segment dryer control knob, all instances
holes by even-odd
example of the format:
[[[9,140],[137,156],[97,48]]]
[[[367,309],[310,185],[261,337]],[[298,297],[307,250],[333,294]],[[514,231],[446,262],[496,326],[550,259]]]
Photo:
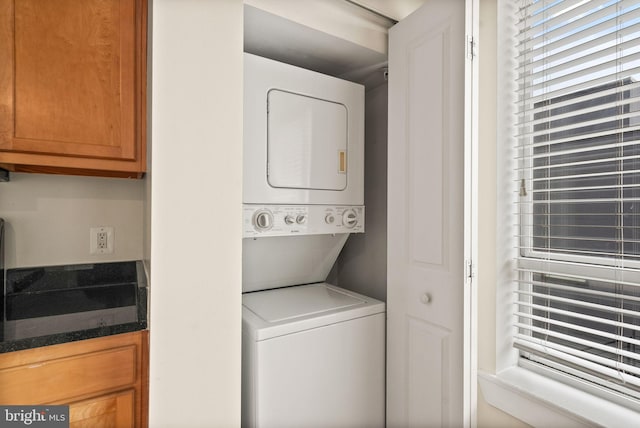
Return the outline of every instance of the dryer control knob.
[[[272,228],[273,224],[273,214],[268,210],[264,209],[256,212],[253,217],[253,224],[255,229],[259,231],[266,231]]]
[[[344,226],[350,229],[356,226],[358,222],[358,217],[356,213],[353,209],[348,209],[344,211],[343,216],[343,222]]]
[[[327,214],[325,217],[325,222],[328,224],[333,224],[335,220],[335,218],[333,214]]]
[[[294,216],[290,215],[286,215],[288,216],[285,216],[284,222],[288,225],[294,224],[296,220],[295,220]]]
[[[296,222],[299,224],[305,224],[307,219],[307,216],[305,214],[301,214],[296,217]]]

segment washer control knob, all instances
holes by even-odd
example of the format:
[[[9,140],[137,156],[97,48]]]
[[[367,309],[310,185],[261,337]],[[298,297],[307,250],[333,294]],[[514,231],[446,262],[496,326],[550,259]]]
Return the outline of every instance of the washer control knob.
[[[263,209],[256,212],[253,217],[253,224],[255,229],[259,231],[266,231],[272,228],[273,224],[273,215],[270,210]]]
[[[335,219],[334,215],[330,213],[325,216],[325,222],[328,224],[333,224],[335,220]]]
[[[286,215],[284,221],[287,225],[290,225],[294,223],[295,221],[295,220],[294,216],[290,215]]]
[[[348,209],[344,211],[343,216],[343,222],[344,226],[350,229],[356,226],[358,222],[358,217],[356,213],[353,209]]]
[[[306,214],[301,214],[296,217],[296,223],[301,224],[305,224],[307,219],[307,218]]]

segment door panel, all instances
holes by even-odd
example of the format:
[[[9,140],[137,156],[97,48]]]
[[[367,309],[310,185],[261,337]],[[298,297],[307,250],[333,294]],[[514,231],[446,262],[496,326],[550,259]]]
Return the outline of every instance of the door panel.
[[[407,426],[424,426],[424,421],[429,421],[432,426],[449,426],[449,415],[451,411],[449,386],[451,381],[450,376],[449,360],[451,350],[450,331],[413,317],[407,317],[407,328],[408,336],[406,353],[408,360],[407,368],[408,390],[408,397],[411,402],[407,405]]]
[[[464,421],[463,346],[464,334],[464,163],[465,61],[465,1],[433,0],[390,29],[389,80],[388,236],[388,279],[387,424],[391,427],[436,426],[462,426],[469,421]]]

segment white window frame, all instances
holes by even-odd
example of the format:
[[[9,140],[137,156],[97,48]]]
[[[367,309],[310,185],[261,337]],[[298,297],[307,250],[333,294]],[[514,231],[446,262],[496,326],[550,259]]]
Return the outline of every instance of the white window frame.
[[[519,225],[514,222],[506,225],[500,220],[505,218],[504,213],[510,213],[519,196],[513,192],[514,172],[516,164],[515,147],[513,133],[514,117],[508,117],[501,112],[509,111],[514,102],[514,94],[506,84],[511,73],[512,62],[499,60],[498,65],[498,90],[497,109],[498,113],[497,146],[498,167],[497,204],[498,219],[496,253],[500,258],[497,262],[498,279],[496,289],[496,373],[479,371],[478,381],[483,394],[488,403],[534,426],[634,426],[640,419],[640,408],[636,401],[596,386],[586,384],[561,373],[547,370],[520,360],[519,353],[512,345],[512,334],[515,328],[504,328],[512,325],[514,297],[517,275],[514,268],[518,254]],[[574,274],[579,270],[581,276],[587,276],[606,280],[608,271],[611,277],[620,280],[620,270],[616,275],[610,267],[616,262],[605,258],[553,254],[554,260],[549,260],[545,252],[533,251],[526,256],[533,257],[525,262],[527,268],[547,266],[553,262],[559,273]],[[503,59],[514,49],[507,44],[509,29],[515,18],[513,0],[497,0],[498,8],[498,57]],[[640,275],[636,272],[623,271],[623,280],[638,281]],[[590,266],[591,272],[585,272],[586,267],[575,262],[597,261],[598,265]]]

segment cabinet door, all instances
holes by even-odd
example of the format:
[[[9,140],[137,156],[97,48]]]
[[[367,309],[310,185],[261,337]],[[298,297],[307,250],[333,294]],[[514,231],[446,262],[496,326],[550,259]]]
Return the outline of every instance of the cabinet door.
[[[70,428],[105,428],[110,427],[125,428],[134,426],[134,414],[135,392],[132,388],[115,394],[110,394],[70,404],[69,409]]]
[[[146,30],[146,3],[142,0],[60,0],[53,2],[37,0],[0,0],[0,89],[0,164],[121,171],[143,171],[146,162],[142,140],[144,132],[143,116]]]

